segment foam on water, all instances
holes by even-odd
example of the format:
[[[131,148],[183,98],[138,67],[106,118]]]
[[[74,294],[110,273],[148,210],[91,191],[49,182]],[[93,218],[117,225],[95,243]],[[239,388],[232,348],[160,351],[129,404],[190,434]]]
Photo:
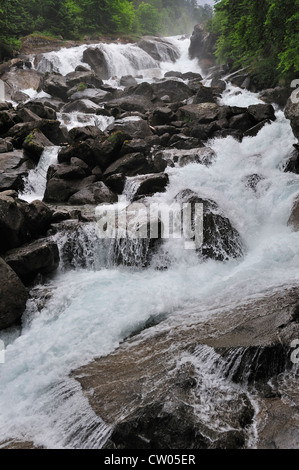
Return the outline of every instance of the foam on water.
[[[279,286],[298,284],[299,238],[287,225],[294,198],[298,195],[299,176],[281,171],[295,141],[288,122],[280,111],[275,123],[265,126],[255,138],[245,138],[241,144],[232,138],[212,140],[209,144],[216,153],[216,157],[209,167],[198,164],[190,164],[182,168],[168,168],[170,182],[165,193],[154,195],[154,202],[170,203],[180,190],[191,189],[201,196],[215,201],[240,233],[246,251],[243,258],[222,263],[210,260],[200,265],[196,252],[185,250],[180,240],[167,240],[160,256],[167,255],[171,262],[167,271],[156,271],[154,265],[146,269],[111,267],[89,263],[89,269],[83,269],[74,264],[71,270],[61,270],[50,278],[47,285],[39,287],[50,293],[49,301],[39,308],[32,297],[28,302],[21,336],[0,334],[6,342],[6,363],[0,366],[0,442],[10,437],[29,440],[46,447],[100,447],[110,430],[91,411],[77,384],[68,377],[73,369],[114,350],[124,338],[151,318],[167,317],[169,324],[187,324],[193,319],[207,319],[215,307],[220,311],[222,306],[258,296]],[[242,91],[234,104],[248,105],[256,102],[256,96]],[[69,61],[61,61],[64,74],[80,62],[70,54]],[[32,195],[40,197],[43,191],[34,181],[34,176],[39,181],[38,173],[32,174]],[[173,69],[195,70],[185,56],[184,65],[171,64]],[[248,176],[259,175],[255,189],[248,184]],[[94,235],[91,230],[85,243],[91,248]],[[207,376],[213,388],[218,377]],[[57,150],[52,147],[53,153],[51,159],[47,150],[47,166]],[[222,380],[220,384],[224,392],[229,384]],[[226,103],[231,99],[228,94],[223,98]]]

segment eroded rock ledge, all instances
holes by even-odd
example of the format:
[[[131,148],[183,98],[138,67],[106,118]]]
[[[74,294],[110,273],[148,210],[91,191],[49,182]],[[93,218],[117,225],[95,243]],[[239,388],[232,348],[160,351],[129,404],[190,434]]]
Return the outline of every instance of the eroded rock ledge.
[[[298,312],[298,287],[265,294],[256,300],[245,302],[233,308],[216,309],[209,312],[209,320],[199,320],[202,312],[194,311],[185,319],[168,319],[126,341],[114,352],[74,371],[72,375],[78,380],[93,409],[111,428],[111,435],[105,448],[174,448],[178,449],[225,448],[246,448],[253,439],[253,422],[257,424],[258,435],[253,447],[270,448],[291,448],[299,445],[297,436],[299,396],[295,384],[295,371],[290,359],[292,340],[299,337]],[[288,386],[293,400],[286,400],[286,391],[284,385],[288,381],[293,384]],[[286,370],[292,371],[288,377]]]

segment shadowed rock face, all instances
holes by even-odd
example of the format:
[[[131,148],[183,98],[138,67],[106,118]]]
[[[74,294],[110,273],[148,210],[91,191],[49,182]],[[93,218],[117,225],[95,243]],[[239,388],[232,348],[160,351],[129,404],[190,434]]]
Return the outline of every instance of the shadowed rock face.
[[[22,283],[16,274],[0,256],[0,330],[9,327],[19,320],[24,312],[28,295],[27,291]]]
[[[167,320],[126,341],[112,354],[98,359],[74,372],[73,376],[78,380],[93,409],[113,429],[105,448],[183,448],[187,449],[202,448],[241,448],[247,445],[253,419],[258,431],[257,447],[275,447],[296,446],[296,408],[299,402],[298,389],[293,387],[292,403],[283,402],[279,386],[268,387],[270,376],[273,384],[286,381],[285,375],[277,375],[282,371],[274,368],[278,353],[289,354],[289,346],[292,339],[299,336],[299,324],[296,316],[299,290],[295,288],[265,295],[258,300],[245,302],[235,307],[218,309],[207,320],[201,319],[198,309],[189,310],[189,317]],[[259,367],[260,373],[250,385],[246,377],[238,377],[242,385],[235,384],[232,372],[237,372],[239,361],[242,357],[248,370],[253,372]],[[259,414],[255,414],[251,389],[259,400]],[[259,352],[266,350],[273,352],[265,356]],[[290,367],[290,361],[285,361],[285,367]],[[242,356],[245,350],[248,357]]]

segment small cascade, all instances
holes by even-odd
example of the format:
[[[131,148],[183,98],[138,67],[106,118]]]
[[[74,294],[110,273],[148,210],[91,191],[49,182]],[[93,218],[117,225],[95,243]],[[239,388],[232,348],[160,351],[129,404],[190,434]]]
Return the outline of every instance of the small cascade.
[[[38,164],[36,168],[29,171],[28,177],[25,179],[23,192],[21,195],[22,199],[26,200],[27,202],[31,202],[38,199],[42,201],[46,187],[47,177],[47,172],[50,165],[57,163],[57,158],[60,147],[56,146],[45,148],[41,156]]]
[[[93,114],[85,114],[78,112],[74,112],[70,113],[57,113],[57,117],[60,121],[67,129],[69,132],[72,128],[76,127],[95,126],[99,128],[100,130],[105,131],[107,127],[114,123],[114,118],[109,116],[104,116]]]

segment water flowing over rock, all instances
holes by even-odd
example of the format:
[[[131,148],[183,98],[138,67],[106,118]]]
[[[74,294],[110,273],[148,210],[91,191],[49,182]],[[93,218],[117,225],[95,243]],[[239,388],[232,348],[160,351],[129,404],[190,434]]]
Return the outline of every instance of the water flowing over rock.
[[[144,50],[153,58],[158,61],[162,61],[166,62],[170,61],[175,62],[179,57],[179,52],[175,46],[166,40],[162,38],[148,36],[142,38],[137,44],[137,46]]]

